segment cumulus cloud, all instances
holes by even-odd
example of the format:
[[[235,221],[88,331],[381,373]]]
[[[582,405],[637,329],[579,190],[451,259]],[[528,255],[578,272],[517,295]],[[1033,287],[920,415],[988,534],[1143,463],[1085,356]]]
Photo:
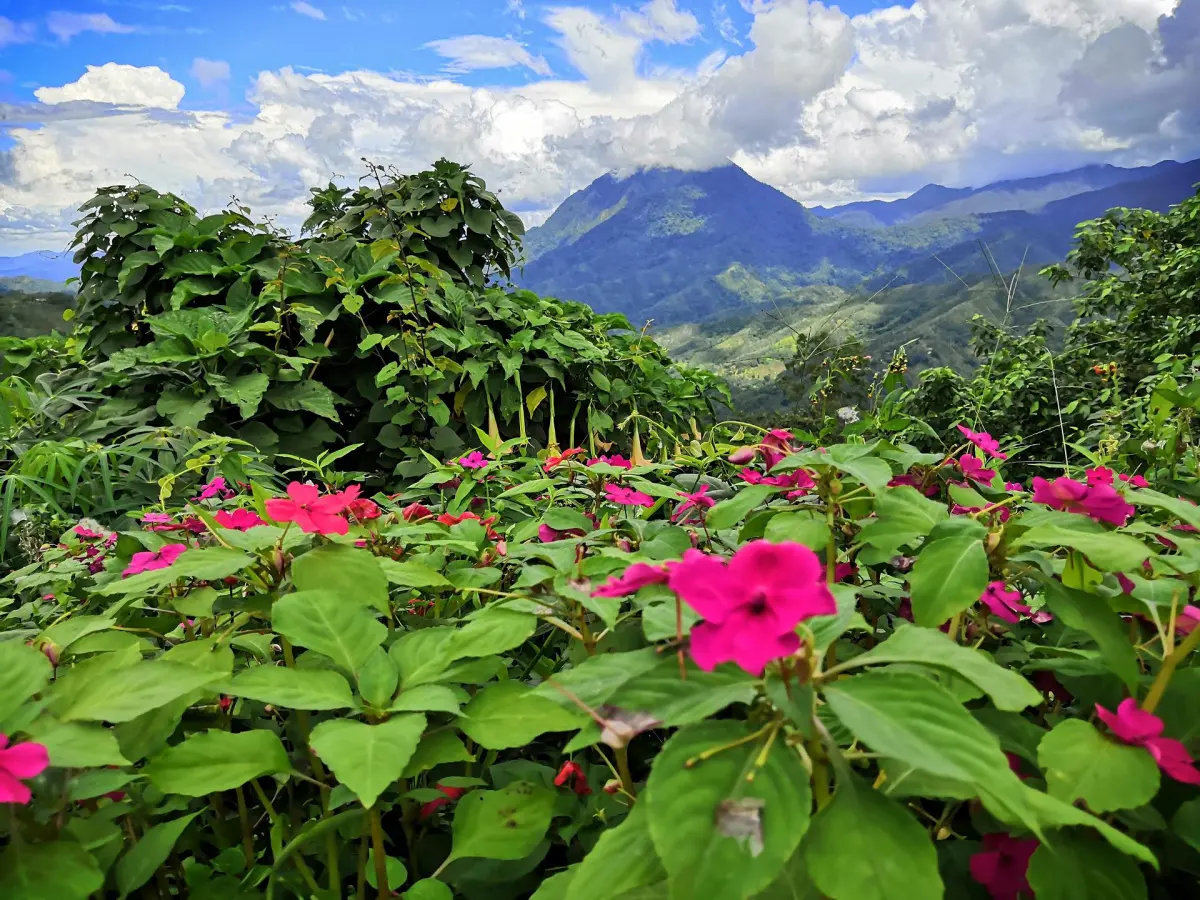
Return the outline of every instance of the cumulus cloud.
[[[211,60],[198,57],[195,58],[189,71],[192,77],[204,87],[214,87],[228,82],[231,76],[231,70],[228,62],[221,60]]]
[[[0,47],[12,44],[31,42],[36,37],[37,25],[32,22],[17,22],[0,15]]]
[[[327,18],[325,12],[321,9],[303,0],[298,0],[291,4],[291,8],[297,13],[304,16],[318,20],[323,21]]]
[[[620,17],[622,24],[632,33],[644,39],[674,43],[685,42],[699,35],[701,31],[700,23],[691,12],[679,9],[675,0],[651,0],[637,11],[622,10]]]
[[[68,42],[74,37],[87,31],[101,34],[128,34],[136,31],[135,27],[115,21],[109,14],[99,13],[79,13],[54,11],[47,17],[46,24],[47,29],[64,43]]]
[[[566,5],[542,11],[573,71],[570,77],[543,76],[521,85],[471,87],[446,76],[421,79],[373,72],[303,73],[287,69],[259,73],[246,99],[252,111],[244,115],[179,108],[184,88],[160,69],[110,65],[92,68],[75,83],[39,90],[39,104],[0,108],[10,138],[6,161],[0,168],[0,245],[6,250],[53,246],[65,239],[73,209],[99,184],[117,183],[129,173],[206,209],[219,208],[234,193],[257,211],[293,224],[302,219],[307,188],[337,175],[353,180],[364,155],[415,172],[442,155],[471,164],[514,210],[533,222],[603,172],[655,165],[698,167],[731,160],[804,202],[829,203],[914,188],[927,181],[966,185],[1091,162],[1135,164],[1200,156],[1200,122],[1194,87],[1200,83],[1200,0],[976,0],[926,0],[855,16],[805,0],[743,0],[753,17],[741,50],[725,59],[719,53],[687,71],[651,65],[656,42],[687,39],[677,3],[647,3],[606,14]],[[484,44],[445,57],[526,66],[509,45]]]
[[[521,66],[530,69],[538,74],[546,76],[551,74],[550,66],[543,57],[533,55],[519,42],[513,39],[481,35],[465,35],[451,38],[432,41],[424,45],[451,61],[446,68],[448,72],[464,72],[484,69],[505,68]]]

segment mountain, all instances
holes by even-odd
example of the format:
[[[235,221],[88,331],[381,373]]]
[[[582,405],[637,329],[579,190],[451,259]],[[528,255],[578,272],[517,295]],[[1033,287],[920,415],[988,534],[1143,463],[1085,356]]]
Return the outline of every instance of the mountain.
[[[66,331],[62,315],[73,303],[73,296],[63,291],[61,283],[21,277],[0,277],[0,337],[30,337],[34,335],[47,333],[55,329]]]
[[[0,256],[0,278],[9,277],[26,277],[43,281],[54,282],[61,289],[63,282],[79,275],[79,267],[72,262],[72,252],[57,253],[53,251],[35,251],[15,256]]]

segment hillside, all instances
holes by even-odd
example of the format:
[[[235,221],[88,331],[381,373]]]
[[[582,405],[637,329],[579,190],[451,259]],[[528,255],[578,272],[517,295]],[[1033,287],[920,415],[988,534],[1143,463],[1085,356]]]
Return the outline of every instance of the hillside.
[[[48,332],[55,329],[65,330],[62,315],[73,301],[73,296],[61,290],[61,285],[28,278],[0,277],[0,336],[27,337]]]

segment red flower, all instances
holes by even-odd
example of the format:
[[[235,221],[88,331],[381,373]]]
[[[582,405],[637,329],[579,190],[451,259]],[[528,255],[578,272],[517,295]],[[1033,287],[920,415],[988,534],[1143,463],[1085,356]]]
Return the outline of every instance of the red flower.
[[[414,502],[403,509],[400,516],[406,521],[414,521],[433,516],[432,511],[418,502]]]
[[[539,542],[548,543],[557,541],[567,537],[579,537],[584,536],[584,531],[577,529],[557,530],[544,523],[539,526],[538,533]]]
[[[1053,509],[1086,515],[1098,521],[1121,526],[1135,513],[1134,507],[1125,501],[1119,493],[1109,485],[1101,484],[1089,486],[1061,475],[1052,482],[1037,476],[1033,480],[1033,501],[1047,505]]]
[[[654,506],[654,499],[646,494],[633,489],[612,484],[607,484],[603,489],[608,500],[619,505],[638,506],[649,508]]]
[[[668,574],[664,567],[639,562],[633,564],[620,576],[613,576],[604,584],[592,591],[592,596],[601,597],[622,597],[635,593],[643,587],[653,584],[665,584],[668,580]]]
[[[223,510],[217,512],[214,517],[217,523],[225,528],[244,532],[259,526],[264,526],[268,524],[252,510],[239,508],[231,512]]]
[[[560,455],[548,457],[543,465],[543,470],[547,472],[551,471],[559,465],[574,456],[581,454],[585,452],[583,448],[569,448]]]
[[[359,489],[355,485],[345,491],[323,496],[314,484],[291,482],[287,489],[289,499],[273,498],[266,501],[266,513],[277,522],[295,522],[306,533],[346,535],[350,524],[342,514],[357,497]]]
[[[156,551],[148,551],[135,553],[132,557],[130,564],[122,573],[123,577],[127,577],[147,571],[156,570],[170,567],[188,548],[182,544],[168,544]]]
[[[554,780],[554,785],[562,787],[568,780],[572,780],[572,788],[578,796],[585,796],[592,793],[585,774],[580,766],[572,761],[567,761],[561,767]]]
[[[1040,844],[1036,838],[1016,839],[1003,832],[983,835],[983,850],[971,856],[969,867],[972,878],[987,889],[993,900],[1019,900],[1023,892],[1032,898],[1032,891],[1026,878],[1030,859]]]
[[[372,500],[365,498],[359,498],[351,501],[346,508],[350,515],[360,522],[374,519],[379,517],[381,513],[379,506]]]
[[[437,798],[422,805],[420,809],[419,816],[422,820],[426,819],[434,813],[437,809],[458,799],[470,789],[450,787],[439,784],[435,787],[446,796]]]
[[[1014,624],[1020,621],[1020,615],[1032,615],[1032,609],[1028,606],[1021,603],[1022,594],[1018,591],[1007,589],[1004,581],[993,581],[986,588],[980,598],[980,602],[988,606],[992,614],[1006,621]]]
[[[1000,451],[998,442],[989,434],[985,432],[975,432],[960,424],[955,427],[972,443],[994,459],[1006,460],[1008,456]]]
[[[1096,704],[1096,714],[1119,740],[1129,745],[1144,747],[1156,761],[1162,771],[1174,779],[1184,783],[1200,785],[1200,773],[1185,746],[1179,740],[1162,736],[1164,722],[1154,714],[1140,709],[1133,698],[1126,698],[1119,705],[1115,714]]]

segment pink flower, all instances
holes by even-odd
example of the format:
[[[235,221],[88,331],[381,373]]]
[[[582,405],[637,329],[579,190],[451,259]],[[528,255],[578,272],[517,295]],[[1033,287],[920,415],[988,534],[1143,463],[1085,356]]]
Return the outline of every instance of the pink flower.
[[[1184,635],[1190,634],[1200,622],[1200,607],[1192,605],[1186,605],[1176,618],[1176,630],[1179,634]]]
[[[1141,474],[1133,475],[1121,474],[1119,476],[1120,480],[1129,483],[1131,486],[1139,488],[1145,488],[1149,487],[1149,483]]]
[[[1001,460],[1007,459],[1007,454],[1000,452],[998,442],[989,434],[985,432],[975,432],[962,425],[957,425],[958,430],[972,443],[993,458]]]
[[[933,496],[937,494],[938,488],[936,484],[925,486],[922,481],[912,474],[901,474],[890,479],[888,483],[888,487],[911,486],[927,496]]]
[[[148,513],[143,516],[141,522],[151,524],[166,524],[171,522],[172,518],[171,514],[161,513]]]
[[[654,503],[653,498],[646,494],[633,489],[612,484],[607,484],[604,489],[606,497],[610,501],[619,505],[632,506],[653,507]]]
[[[727,458],[729,462],[735,465],[745,465],[753,461],[757,455],[757,448],[753,447],[741,447],[730,454]]]
[[[1032,609],[1021,602],[1022,595],[1019,591],[1007,589],[1004,581],[994,581],[989,584],[980,597],[980,601],[987,605],[992,614],[1010,623],[1018,623],[1021,615],[1031,615]]]
[[[239,508],[231,512],[223,510],[218,511],[214,517],[217,523],[225,528],[244,532],[256,527],[268,524],[252,510]]]
[[[463,468],[477,470],[485,468],[489,463],[480,451],[476,450],[459,459],[458,462]]]
[[[672,515],[670,520],[674,522],[685,517],[689,510],[694,510],[702,515],[702,510],[707,510],[715,505],[715,501],[706,495],[709,486],[705,484],[700,486],[698,490],[693,493],[687,493],[681,492],[679,495],[684,501]]]
[[[76,535],[83,540],[88,541],[101,539],[104,535],[94,531],[82,525],[77,525],[73,530]]]
[[[982,462],[975,455],[965,454],[958,459],[957,463],[964,476],[969,480],[984,485],[990,485],[995,478],[997,472],[985,468]]]
[[[604,584],[592,591],[591,595],[597,597],[622,597],[635,593],[643,587],[653,584],[665,584],[669,580],[665,567],[638,562],[629,566],[621,576],[613,576]]]
[[[433,512],[419,502],[415,502],[403,508],[401,512],[401,517],[406,521],[414,521],[433,516]]]
[[[790,443],[794,437],[792,433],[783,429],[773,429],[766,434],[761,444],[761,450],[768,471],[782,459],[793,451]]]
[[[848,562],[836,563],[834,574],[834,581],[838,583],[842,582],[852,577],[856,574],[857,570],[856,566],[852,563]]]
[[[228,491],[225,479],[219,476],[202,486],[200,493],[195,500],[201,501],[222,495],[228,493],[233,493]]]
[[[693,549],[686,551],[682,561],[669,566],[668,587],[705,619],[693,627],[691,634],[691,656],[699,667],[709,672],[719,663],[733,661],[753,675],[760,675],[768,661],[794,653],[800,647],[795,625],[812,616],[836,613],[836,605],[825,581],[824,566],[812,550],[796,542],[772,543],[757,539],[741,546],[729,561]]]
[[[809,472],[802,469],[798,469],[792,473],[788,487],[794,488],[785,495],[787,499],[792,500],[797,499],[807,494],[816,487],[816,483]]]
[[[590,459],[586,463],[588,467],[601,463],[628,470],[633,468],[632,462],[620,455],[615,454],[611,456],[602,455],[596,458]]]
[[[123,577],[128,577],[142,572],[166,568],[171,566],[188,548],[182,544],[167,544],[156,551],[148,551],[135,553],[132,557],[130,564],[122,573]]]
[[[1109,485],[1113,485],[1114,473],[1112,470],[1105,467],[1090,468],[1085,470],[1085,474],[1087,485],[1091,487],[1102,484]]]
[[[546,543],[554,542],[569,537],[575,537],[584,536],[584,531],[577,529],[557,530],[544,523],[539,526],[538,533],[539,542]]]
[[[28,804],[32,795],[28,786],[22,783],[22,780],[34,778],[43,772],[49,765],[48,749],[42,744],[33,742],[25,742],[8,747],[8,736],[0,732],[0,803]]]
[[[1105,484],[1089,486],[1061,475],[1052,482],[1037,476],[1033,480],[1033,501],[1047,505],[1054,509],[1086,515],[1098,521],[1121,526],[1135,513],[1134,507],[1126,502],[1116,490]]]
[[[308,483],[291,482],[287,489],[288,499],[274,498],[266,500],[266,512],[275,522],[294,522],[306,533],[346,535],[349,529],[348,521],[342,514],[357,495],[357,486],[342,492],[321,496],[318,487]]]
[[[1005,487],[1006,491],[1011,492],[1025,492],[1025,486],[1019,482],[1006,482]]]
[[[1119,740],[1130,745],[1144,747],[1156,761],[1162,771],[1174,779],[1184,783],[1200,785],[1200,773],[1186,748],[1179,740],[1162,736],[1164,725],[1160,718],[1139,708],[1134,698],[1126,698],[1119,705],[1115,714],[1096,704],[1096,714]]]
[[[1036,838],[1016,839],[1003,832],[983,835],[983,850],[973,855],[968,866],[973,880],[985,887],[993,900],[1020,900],[1022,893],[1032,896],[1032,891],[1026,878],[1030,859],[1040,844]]]
[[[574,456],[585,452],[583,448],[569,448],[560,455],[548,457],[543,465],[543,470],[547,472],[551,471],[559,465]]]

